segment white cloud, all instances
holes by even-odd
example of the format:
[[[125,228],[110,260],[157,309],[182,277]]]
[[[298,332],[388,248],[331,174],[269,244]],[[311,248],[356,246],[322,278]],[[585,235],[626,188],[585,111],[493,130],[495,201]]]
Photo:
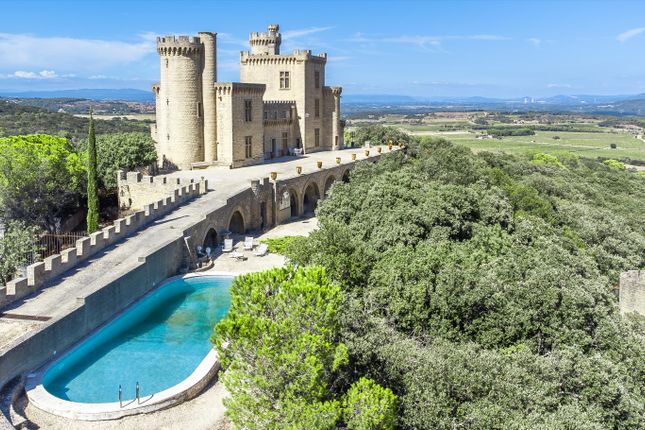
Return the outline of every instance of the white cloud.
[[[103,68],[123,65],[138,61],[147,55],[155,53],[155,47],[156,35],[150,33],[140,34],[137,42],[128,42],[112,40],[86,39],[63,37],[43,37],[27,34],[20,34],[0,33],[0,65],[5,68],[41,68],[45,72],[55,69],[68,70],[99,71]]]
[[[295,39],[304,36],[308,36],[317,33],[327,31],[334,27],[328,26],[326,27],[312,27],[304,29],[294,30],[289,30],[281,33],[282,39],[284,40]]]
[[[540,38],[536,38],[534,37],[532,38],[527,39],[527,41],[534,45],[537,48],[541,47],[542,41]]]
[[[564,83],[565,84],[554,83],[550,83],[545,86],[548,88],[572,88],[572,86],[573,85]]]
[[[39,76],[43,78],[53,78],[58,77],[58,76],[55,71],[51,70],[41,70],[43,71],[39,72]]]
[[[347,61],[351,59],[353,57],[347,56],[330,56],[328,59],[329,62],[338,62]]]
[[[27,71],[22,70],[18,70],[8,75],[4,75],[1,77],[6,78],[31,79],[50,79],[62,77],[71,77],[74,75],[59,75],[53,70],[43,70],[39,72]]]
[[[422,48],[427,48],[431,47],[438,48],[446,41],[459,40],[490,41],[497,41],[510,40],[510,38],[504,36],[491,34],[457,35],[438,36],[426,35],[411,35],[413,36],[404,35],[395,37],[377,38],[370,38],[361,33],[356,33],[349,41],[355,43],[390,43],[412,45]]]
[[[639,28],[634,28],[619,34],[616,38],[618,41],[622,43],[644,32],[645,32],[645,27],[641,27]]]

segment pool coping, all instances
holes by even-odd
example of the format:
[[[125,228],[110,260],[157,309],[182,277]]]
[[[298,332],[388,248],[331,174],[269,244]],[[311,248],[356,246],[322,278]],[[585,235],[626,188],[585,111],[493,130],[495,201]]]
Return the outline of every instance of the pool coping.
[[[97,403],[84,403],[68,401],[57,397],[47,391],[42,383],[45,372],[56,362],[72,351],[79,345],[154,291],[166,283],[178,279],[184,279],[198,277],[231,276],[231,275],[207,273],[190,273],[190,274],[174,276],[166,279],[155,288],[112,318],[106,323],[69,348],[62,356],[48,362],[36,371],[28,375],[25,384],[25,390],[28,400],[39,409],[55,415],[82,421],[91,421],[114,420],[128,416],[151,412],[171,407],[189,400],[199,394],[215,377],[220,368],[219,356],[215,350],[211,349],[193,372],[187,378],[175,385],[159,392],[142,397],[138,403],[136,399],[124,400],[121,406],[119,402]]]

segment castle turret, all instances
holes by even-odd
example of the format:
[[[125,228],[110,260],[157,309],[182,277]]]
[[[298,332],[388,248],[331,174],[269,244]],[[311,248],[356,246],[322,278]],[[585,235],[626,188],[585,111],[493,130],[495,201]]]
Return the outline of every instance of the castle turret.
[[[342,148],[344,143],[343,140],[343,128],[341,124],[340,115],[340,99],[342,91],[342,87],[331,87],[331,92],[333,99],[332,122],[332,149],[337,150]]]
[[[254,32],[250,33],[250,38],[249,40],[252,54],[257,55],[265,54],[266,55],[280,55],[281,34],[279,32],[279,25],[275,24],[269,24],[267,33],[259,32]]]
[[[204,32],[199,32],[199,36],[204,48],[203,61],[204,61],[202,75],[202,86],[204,141],[204,161],[209,162],[217,160],[217,123],[214,85],[217,79],[216,70],[216,33]]]
[[[157,131],[159,158],[181,169],[190,169],[191,163],[204,161],[203,103],[202,84],[202,70],[204,63],[204,46],[198,37],[178,36],[157,37],[157,51],[160,56],[161,79],[158,91],[157,114]]]

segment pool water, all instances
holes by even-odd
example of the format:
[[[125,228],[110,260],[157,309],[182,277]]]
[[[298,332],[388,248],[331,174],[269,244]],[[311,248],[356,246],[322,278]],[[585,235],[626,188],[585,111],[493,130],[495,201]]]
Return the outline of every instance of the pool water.
[[[230,305],[229,288],[232,282],[232,277],[205,276],[170,281],[148,295],[59,360],[46,371],[43,380],[44,389],[57,397],[74,402],[91,403],[118,402],[118,386],[122,385],[124,400],[135,398],[135,385],[139,383],[141,397],[153,394],[174,386],[188,377],[213,348],[209,341],[214,325],[226,315]]]

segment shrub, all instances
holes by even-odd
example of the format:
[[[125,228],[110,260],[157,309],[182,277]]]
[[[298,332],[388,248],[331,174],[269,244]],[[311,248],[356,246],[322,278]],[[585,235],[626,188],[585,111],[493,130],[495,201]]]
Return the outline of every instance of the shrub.
[[[625,164],[617,160],[609,159],[611,160],[605,160],[603,163],[607,166],[613,169],[621,170],[625,170]]]
[[[617,147],[618,146],[614,143],[612,143],[611,145],[610,143],[610,148],[612,149],[616,149]]]
[[[344,420],[348,428],[352,430],[390,430],[394,428],[397,399],[390,389],[382,387],[369,378],[361,377],[358,381],[353,384],[347,392],[343,402],[343,412]]]
[[[292,247],[298,247],[297,241],[298,242],[306,241],[304,237],[300,236],[284,236],[284,237],[264,239],[262,242],[268,245],[269,252],[282,255],[288,255],[287,250]]]

